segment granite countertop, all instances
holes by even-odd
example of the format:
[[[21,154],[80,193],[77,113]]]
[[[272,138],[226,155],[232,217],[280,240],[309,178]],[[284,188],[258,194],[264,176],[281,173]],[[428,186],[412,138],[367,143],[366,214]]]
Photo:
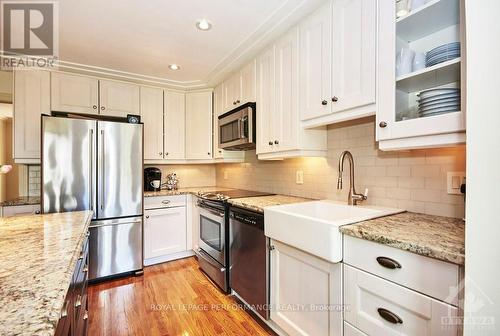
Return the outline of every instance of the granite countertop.
[[[92,211],[82,211],[41,215],[0,218],[0,335],[53,335],[55,331],[76,264],[92,217]]]
[[[372,241],[425,256],[460,265],[464,265],[465,257],[465,224],[462,219],[452,218],[406,212],[403,213],[379,218],[341,227],[340,231],[347,235]]]
[[[260,196],[255,197],[239,198],[229,199],[228,202],[233,205],[242,208],[260,213],[264,213],[264,208],[269,206],[273,206],[286,204],[299,203],[303,202],[312,201],[313,199],[292,196],[282,195],[276,194],[278,195]]]
[[[176,190],[168,190],[164,189],[160,191],[144,191],[144,197],[169,196],[181,195],[190,194],[196,194],[201,191],[202,192],[209,192],[222,191],[233,190],[230,188],[219,187],[213,186],[208,187],[196,187],[184,188],[180,188]]]
[[[29,205],[33,205],[40,204],[41,202],[40,197],[36,196],[23,196],[25,197],[20,197],[10,200],[5,200],[7,201],[0,202],[0,206],[14,206]]]

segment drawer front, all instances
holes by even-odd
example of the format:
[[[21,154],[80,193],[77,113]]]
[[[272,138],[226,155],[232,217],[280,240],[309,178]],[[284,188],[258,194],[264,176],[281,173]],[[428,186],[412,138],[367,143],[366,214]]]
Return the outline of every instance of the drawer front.
[[[356,328],[372,336],[410,335],[429,336],[457,336],[457,327],[447,321],[456,321],[458,308],[438,301],[378,277],[346,265],[344,269],[344,295],[346,307],[345,320]]]
[[[18,216],[29,215],[40,214],[40,206],[41,205],[38,204],[34,205],[29,205],[9,206],[3,207],[2,212],[2,217],[7,217]]]
[[[175,196],[165,196],[149,197],[145,197],[144,202],[144,207],[146,210],[153,209],[171,207],[186,206],[186,195],[177,195]]]
[[[459,279],[459,266],[457,265],[422,256],[409,252],[372,242],[344,235],[344,263],[345,263],[417,291],[437,299],[458,306],[458,297],[454,293],[454,288],[458,287]]]
[[[344,336],[366,336],[368,335],[362,332],[358,329],[354,327],[350,324],[349,323],[344,321],[343,326],[344,324]]]

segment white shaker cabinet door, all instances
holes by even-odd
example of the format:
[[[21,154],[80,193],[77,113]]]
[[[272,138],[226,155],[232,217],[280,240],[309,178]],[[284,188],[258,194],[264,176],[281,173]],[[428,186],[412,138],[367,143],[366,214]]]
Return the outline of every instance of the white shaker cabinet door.
[[[99,86],[100,90],[100,114],[119,117],[125,117],[129,114],[140,115],[140,90],[138,85],[128,83],[104,80],[100,80]]]
[[[270,305],[276,308],[271,311],[270,319],[290,335],[315,335],[336,336],[342,334],[342,315],[341,311],[342,293],[342,263],[333,264],[285,244],[273,240],[270,245],[275,248],[271,250],[270,293]]]
[[[213,138],[212,129],[212,92],[204,91],[206,92],[192,92],[186,94],[186,159],[212,159],[212,152],[213,148],[212,143]]]
[[[214,89],[213,98],[214,99],[213,103],[214,107],[213,120],[213,148],[214,146],[213,155],[214,159],[220,159],[224,157],[224,153],[222,149],[219,148],[219,133],[218,120],[218,116],[222,114],[223,108],[223,85],[221,84]]]
[[[255,102],[256,98],[256,62],[257,61],[253,60],[241,70],[241,103]]]
[[[148,210],[144,212],[145,216],[144,225],[144,259],[154,258],[184,251],[187,249],[186,222],[186,206],[162,209]]]
[[[186,97],[183,92],[165,91],[164,102],[164,112],[165,110],[164,127],[165,134],[164,141],[164,158],[171,160],[184,160],[186,155],[185,146],[185,137],[186,133],[185,129],[186,123],[185,124],[186,110]]]
[[[38,163],[41,157],[40,152],[41,145],[40,141],[41,137],[41,114],[50,114],[51,110],[50,101],[50,74],[48,71],[34,70],[19,70],[14,72],[14,159],[18,162]]]
[[[306,120],[331,113],[331,6],[331,2],[329,1],[300,24],[300,92],[300,102],[301,120]]]
[[[223,86],[224,90],[224,112],[231,110],[238,106],[241,102],[241,77],[239,72],[238,72],[224,82]]]
[[[298,73],[299,69],[298,60],[298,46],[299,42],[298,29],[294,28],[287,34],[277,41],[275,45],[275,107],[273,113],[272,127],[274,136],[272,137],[274,150],[279,151],[289,150],[298,148],[298,125],[299,120],[298,111]]]
[[[51,75],[51,107],[53,111],[69,112],[89,114],[99,114],[99,101],[98,93],[99,89],[99,82],[97,78],[64,73],[53,72]]]
[[[163,159],[163,91],[162,89],[147,87],[140,87],[141,120],[144,125],[144,160],[154,160]]]
[[[331,94],[332,112],[337,112],[375,103],[376,63],[376,0],[334,0],[333,5],[333,36],[332,96]]]
[[[257,98],[258,110],[256,135],[257,137],[256,152],[257,154],[273,152],[274,148],[273,127],[274,123],[273,114],[275,111],[275,75],[274,71],[275,55],[274,45],[263,52],[257,59],[257,79],[258,83]]]

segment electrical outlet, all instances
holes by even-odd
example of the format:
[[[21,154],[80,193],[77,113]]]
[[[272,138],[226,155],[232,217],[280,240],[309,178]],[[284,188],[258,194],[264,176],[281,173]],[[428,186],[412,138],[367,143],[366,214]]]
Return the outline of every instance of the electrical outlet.
[[[228,178],[228,171],[226,170],[224,170],[223,176],[224,180],[227,180]]]
[[[296,171],[296,184],[303,184],[303,171],[299,170],[300,171]]]
[[[460,195],[462,194],[460,190],[461,185],[465,182],[465,178],[466,178],[465,172],[447,172],[447,193],[450,194]]]

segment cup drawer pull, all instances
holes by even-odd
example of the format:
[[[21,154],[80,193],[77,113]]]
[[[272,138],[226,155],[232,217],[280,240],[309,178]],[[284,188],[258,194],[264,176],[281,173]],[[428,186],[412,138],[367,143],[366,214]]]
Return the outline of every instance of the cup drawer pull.
[[[402,268],[401,264],[390,258],[381,256],[376,258],[377,262],[383,267],[391,269]]]
[[[380,316],[385,320],[391,323],[396,324],[402,324],[403,322],[403,320],[397,315],[386,309],[382,308],[378,308],[377,310]]]

